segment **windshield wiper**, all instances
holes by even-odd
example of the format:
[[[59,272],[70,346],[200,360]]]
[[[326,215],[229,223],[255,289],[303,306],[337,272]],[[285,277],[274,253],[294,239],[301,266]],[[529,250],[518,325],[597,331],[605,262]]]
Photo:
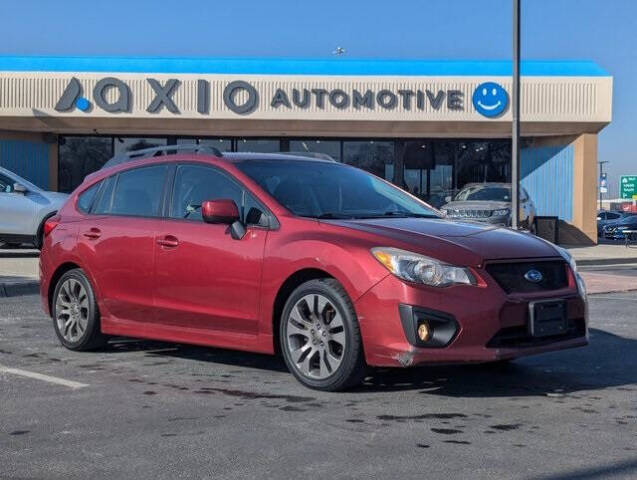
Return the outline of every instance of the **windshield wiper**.
[[[351,215],[350,215],[331,212],[327,212],[319,215],[299,215],[302,217],[320,219],[350,219],[357,218]]]
[[[335,213],[331,212],[327,212],[320,215],[315,217],[315,218],[320,219],[350,219],[355,218],[354,216],[345,214]]]
[[[440,218],[436,215],[432,214],[424,214],[411,212],[389,211],[381,215],[376,216],[375,218],[393,217],[398,218]]]

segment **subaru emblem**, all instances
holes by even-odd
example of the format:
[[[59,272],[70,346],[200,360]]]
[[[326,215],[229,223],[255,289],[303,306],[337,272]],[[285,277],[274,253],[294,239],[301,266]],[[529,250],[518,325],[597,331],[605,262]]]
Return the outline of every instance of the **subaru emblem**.
[[[528,281],[534,283],[538,283],[542,281],[543,280],[543,276],[541,272],[535,269],[531,269],[524,274],[524,278]]]

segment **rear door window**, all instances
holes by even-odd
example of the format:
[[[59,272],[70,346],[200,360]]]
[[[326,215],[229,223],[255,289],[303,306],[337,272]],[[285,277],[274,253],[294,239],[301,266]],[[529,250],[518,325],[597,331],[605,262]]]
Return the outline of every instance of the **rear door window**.
[[[148,166],[122,172],[116,176],[111,178],[109,182],[103,189],[94,211],[97,214],[108,214],[129,216],[158,217],[161,213],[161,203],[166,176],[168,169],[167,165]]]

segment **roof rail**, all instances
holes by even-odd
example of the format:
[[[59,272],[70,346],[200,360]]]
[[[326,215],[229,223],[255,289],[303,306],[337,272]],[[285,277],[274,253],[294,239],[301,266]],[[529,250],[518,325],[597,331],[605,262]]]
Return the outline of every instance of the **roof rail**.
[[[135,150],[121,153],[108,160],[102,167],[102,169],[107,168],[131,161],[136,160],[175,153],[183,151],[189,151],[195,153],[199,153],[210,154],[221,158],[224,154],[218,149],[216,147],[204,145],[168,145]]]

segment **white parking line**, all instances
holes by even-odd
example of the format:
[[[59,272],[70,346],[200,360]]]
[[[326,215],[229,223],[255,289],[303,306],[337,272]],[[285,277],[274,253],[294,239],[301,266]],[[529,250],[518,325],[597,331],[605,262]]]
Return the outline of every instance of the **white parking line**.
[[[7,373],[43,381],[54,384],[65,386],[74,389],[79,389],[90,385],[51,376],[29,371],[25,370],[7,367],[3,365],[0,365],[0,373]]]

